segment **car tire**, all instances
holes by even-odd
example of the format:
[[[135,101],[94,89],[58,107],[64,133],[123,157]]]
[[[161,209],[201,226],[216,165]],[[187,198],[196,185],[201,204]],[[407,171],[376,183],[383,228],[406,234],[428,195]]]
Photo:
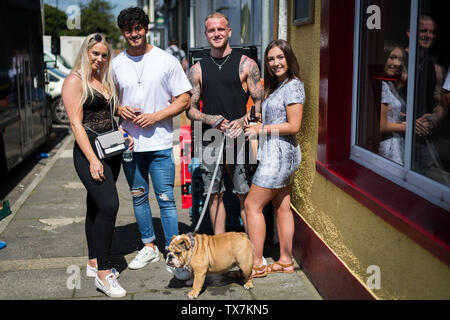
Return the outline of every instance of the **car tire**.
[[[52,118],[54,123],[59,124],[69,124],[69,119],[64,106],[62,102],[61,97],[57,97],[52,103]]]

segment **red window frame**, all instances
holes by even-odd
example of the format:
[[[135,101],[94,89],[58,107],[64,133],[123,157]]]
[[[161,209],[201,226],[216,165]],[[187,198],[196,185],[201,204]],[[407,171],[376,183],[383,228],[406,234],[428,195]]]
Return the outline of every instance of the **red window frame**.
[[[319,121],[318,152],[316,164],[316,170],[322,175],[386,221],[405,234],[450,266],[450,213],[419,196],[401,187],[350,159],[351,139],[351,124],[353,79],[353,67],[355,22],[355,0],[322,0],[321,5],[320,89],[319,104]]]

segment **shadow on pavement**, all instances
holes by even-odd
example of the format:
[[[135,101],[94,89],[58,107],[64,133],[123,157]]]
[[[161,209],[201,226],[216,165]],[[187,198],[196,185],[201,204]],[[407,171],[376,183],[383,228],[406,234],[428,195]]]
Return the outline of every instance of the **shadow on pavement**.
[[[61,143],[64,138],[69,134],[69,127],[58,126],[57,128],[53,127],[49,136],[46,142],[40,147],[32,153],[18,165],[9,172],[1,179],[0,190],[0,199],[4,199],[40,162],[42,153],[50,156],[55,153],[56,153],[57,149],[53,150],[57,145]]]
[[[122,226],[118,226],[115,228],[112,246],[111,249],[112,261],[111,261],[115,268],[120,272],[126,269],[128,265],[125,256],[138,251],[143,248],[138,228],[137,223],[133,223]],[[165,246],[161,221],[160,217],[154,217],[152,221],[156,236],[156,240],[155,243],[162,254],[165,255]],[[192,231],[193,227],[179,221],[179,233],[186,233]]]

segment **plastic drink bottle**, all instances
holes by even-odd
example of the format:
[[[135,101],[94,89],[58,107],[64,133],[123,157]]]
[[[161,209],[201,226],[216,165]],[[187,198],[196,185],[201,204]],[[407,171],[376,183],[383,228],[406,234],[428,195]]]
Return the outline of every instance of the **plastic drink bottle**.
[[[128,133],[124,133],[123,138],[124,136],[125,142],[126,150],[124,151],[122,155],[123,155],[123,161],[127,162],[131,162],[133,159],[133,155],[132,151],[129,150],[129,146]]]
[[[251,108],[249,119],[249,125],[256,125],[257,123],[255,109],[255,108],[254,104]]]

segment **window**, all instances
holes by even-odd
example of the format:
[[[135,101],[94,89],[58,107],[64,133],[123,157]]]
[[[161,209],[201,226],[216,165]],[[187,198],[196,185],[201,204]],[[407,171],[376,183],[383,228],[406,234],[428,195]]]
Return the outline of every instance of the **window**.
[[[294,11],[293,24],[297,26],[312,23],[314,22],[314,1],[312,0],[295,0],[294,3]]]
[[[364,0],[356,2],[356,13],[354,63],[351,159],[446,210],[450,210],[450,114],[441,100],[441,92],[449,64],[450,50],[450,24],[448,20],[445,3],[428,0]]]

